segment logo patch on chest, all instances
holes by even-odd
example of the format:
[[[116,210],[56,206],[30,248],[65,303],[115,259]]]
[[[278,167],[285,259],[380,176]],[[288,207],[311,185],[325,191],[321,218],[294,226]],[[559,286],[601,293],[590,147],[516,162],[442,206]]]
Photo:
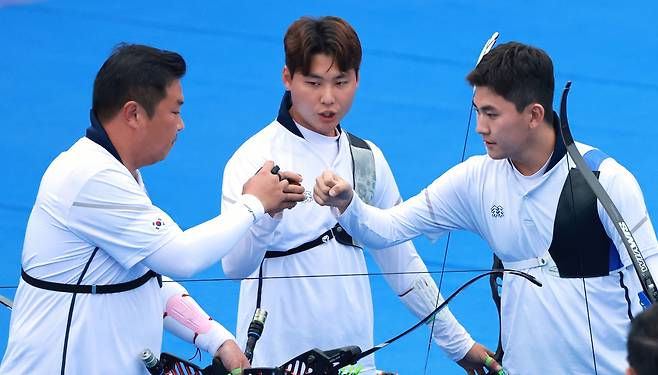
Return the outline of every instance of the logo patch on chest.
[[[498,205],[494,204],[491,208],[491,216],[495,218],[502,218],[504,215],[504,210],[502,205]]]

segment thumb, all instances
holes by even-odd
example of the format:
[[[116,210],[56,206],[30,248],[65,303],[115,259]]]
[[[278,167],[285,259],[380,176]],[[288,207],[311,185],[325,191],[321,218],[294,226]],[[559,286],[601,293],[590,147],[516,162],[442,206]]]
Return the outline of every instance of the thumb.
[[[335,197],[339,195],[342,191],[342,189],[340,185],[336,184],[329,190],[329,196],[331,197]]]

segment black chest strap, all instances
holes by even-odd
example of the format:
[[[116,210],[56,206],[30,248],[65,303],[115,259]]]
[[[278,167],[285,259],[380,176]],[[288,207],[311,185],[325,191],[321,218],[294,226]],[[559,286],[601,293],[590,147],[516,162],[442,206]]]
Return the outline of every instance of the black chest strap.
[[[300,253],[309,250],[325,243],[333,239],[342,244],[348,246],[352,246],[356,248],[362,249],[360,246],[356,245],[350,235],[337,223],[335,226],[321,234],[316,238],[287,251],[267,251],[259,267],[258,288],[257,293],[256,308],[260,308],[263,284],[263,264],[266,259],[278,258]]]
[[[307,242],[287,251],[267,251],[265,255],[265,259],[282,257],[297,254],[323,244],[334,238],[340,243],[344,245],[357,247],[358,248],[362,248],[354,244],[351,236],[337,223],[334,227],[326,231],[313,240]]]
[[[53,291],[69,293],[88,294],[101,294],[118,293],[127,291],[138,288],[154,277],[158,278],[158,282],[162,287],[162,281],[161,276],[154,271],[150,270],[140,277],[136,279],[126,282],[114,284],[102,285],[69,284],[52,282],[38,279],[29,275],[21,268],[21,278],[27,283],[38,288]]]

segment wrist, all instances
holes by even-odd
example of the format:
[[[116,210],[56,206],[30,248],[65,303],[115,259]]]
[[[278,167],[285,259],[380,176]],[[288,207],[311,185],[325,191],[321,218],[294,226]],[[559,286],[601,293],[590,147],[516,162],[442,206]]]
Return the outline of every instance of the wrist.
[[[253,222],[257,222],[265,213],[265,209],[262,203],[256,196],[249,194],[243,194],[238,201],[245,209],[247,211],[251,214]]]

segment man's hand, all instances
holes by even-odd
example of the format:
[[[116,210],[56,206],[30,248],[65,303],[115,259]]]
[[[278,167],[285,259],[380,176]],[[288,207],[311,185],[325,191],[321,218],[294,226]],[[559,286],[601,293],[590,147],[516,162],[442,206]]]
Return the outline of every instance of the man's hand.
[[[502,370],[502,366],[491,357],[495,354],[479,343],[475,343],[463,358],[456,363],[465,369],[467,374],[472,375],[478,374],[479,375],[484,375],[486,374],[485,370],[488,369],[497,372]]]
[[[343,213],[350,203],[353,197],[353,190],[351,186],[348,182],[332,172],[327,170],[325,171],[316,179],[316,183],[314,187],[314,198],[317,203],[324,206],[330,206],[338,208],[339,212]]]
[[[219,348],[215,353],[214,357],[220,360],[224,367],[230,371],[239,368],[243,369],[250,368],[249,362],[238,346],[235,341],[231,340],[226,340]]]
[[[246,182],[243,187],[243,194],[250,194],[256,196],[262,203],[266,213],[275,214],[285,209],[294,207],[296,203],[305,200],[304,189],[300,184],[302,180],[301,176],[293,172],[286,171],[273,174],[272,170],[274,166],[274,162],[268,160],[259,170],[259,171]]]

